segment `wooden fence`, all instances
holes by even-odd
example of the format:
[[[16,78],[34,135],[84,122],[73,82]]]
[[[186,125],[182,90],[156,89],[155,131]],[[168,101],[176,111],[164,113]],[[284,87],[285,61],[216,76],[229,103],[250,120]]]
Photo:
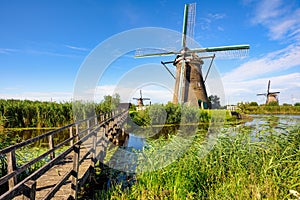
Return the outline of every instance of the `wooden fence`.
[[[66,182],[70,177],[72,178],[69,199],[77,199],[77,194],[79,186],[81,186],[92,173],[95,163],[100,159],[96,153],[97,146],[102,142],[101,138],[97,137],[97,133],[101,130],[111,141],[115,138],[120,129],[127,119],[128,111],[116,111],[104,114],[73,123],[55,130],[46,133],[1,150],[0,151],[0,155],[6,157],[7,170],[7,174],[0,178],[0,187],[7,183],[9,190],[0,196],[0,199],[12,199],[17,196],[23,195],[25,199],[36,199],[36,180],[62,160],[68,155],[73,152],[73,166],[71,170],[63,176],[60,180],[43,199],[51,199],[56,193]],[[46,152],[29,161],[21,166],[17,166],[16,153],[17,150],[25,147],[45,138],[48,138],[49,148]],[[18,182],[17,177],[23,172],[30,169],[30,167],[46,158],[51,159],[42,166],[24,179]],[[91,158],[89,169],[82,179],[78,181],[78,172],[83,161],[89,155]],[[54,143],[55,135],[69,129],[70,137],[58,144]],[[90,145],[85,154],[80,156],[80,149],[84,142],[89,141]],[[62,148],[67,146],[69,147],[62,152]]]

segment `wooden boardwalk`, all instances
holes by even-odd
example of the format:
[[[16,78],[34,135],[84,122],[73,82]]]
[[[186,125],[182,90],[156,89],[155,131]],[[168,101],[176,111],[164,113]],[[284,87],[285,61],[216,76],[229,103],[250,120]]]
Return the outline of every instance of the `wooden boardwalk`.
[[[0,185],[8,183],[9,187],[9,191],[1,195],[0,199],[60,199],[76,199],[79,189],[86,181],[90,181],[94,171],[94,166],[97,161],[103,161],[106,149],[110,141],[115,141],[117,134],[119,134],[121,125],[125,122],[128,114],[126,110],[125,112],[112,113],[109,115],[102,115],[98,121],[96,120],[100,117],[95,117],[63,127],[57,130],[49,132],[45,134],[2,150],[0,150],[0,155],[4,153],[7,157],[8,174],[0,178]],[[41,139],[48,136],[50,150],[20,167],[16,168],[16,160],[15,151],[19,148]],[[52,161],[45,163],[42,167],[20,182],[17,182],[16,177],[35,163],[48,156]],[[54,135],[62,131],[64,129],[70,129],[70,138],[60,143],[55,146],[53,140]],[[56,151],[66,144],[70,144],[68,149],[61,152]]]
[[[40,200],[49,195],[49,194],[60,181],[67,176],[69,172],[73,169],[73,157],[74,157],[73,153],[69,153],[66,157],[40,177],[36,180],[36,190],[35,199]],[[70,199],[71,189],[72,177],[69,177],[68,179],[55,194],[51,199],[60,200]],[[79,180],[84,178],[84,175],[88,173],[88,169],[90,171],[91,157],[86,157],[88,158],[85,158],[79,169],[79,171],[78,176]],[[80,150],[80,154],[82,155],[86,154],[87,150],[84,146]],[[18,196],[13,199],[19,200],[23,200],[23,194],[22,194]]]

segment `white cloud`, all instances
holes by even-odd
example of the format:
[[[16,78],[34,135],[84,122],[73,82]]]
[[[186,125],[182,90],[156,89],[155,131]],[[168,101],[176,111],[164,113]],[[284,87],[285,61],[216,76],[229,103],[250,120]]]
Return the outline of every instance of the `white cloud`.
[[[222,19],[226,17],[226,14],[218,13],[210,13],[208,14],[209,18],[216,19],[217,20],[218,19]]]
[[[286,70],[290,68],[295,67],[300,65],[300,45],[296,45],[292,44],[285,48],[268,54],[265,57],[257,59],[253,59],[243,64],[239,67],[223,75],[223,80],[228,82],[232,81],[243,80],[247,80],[259,77],[260,76],[280,71]]]
[[[7,54],[15,52],[19,51],[16,49],[4,48],[0,48],[0,54]]]
[[[271,80],[271,91],[280,91],[279,97],[280,103],[293,103],[298,99],[300,99],[300,73],[298,73],[300,65],[300,10],[295,1],[292,0],[287,3],[285,0],[275,0],[271,1],[267,0],[256,1],[250,0],[244,0],[244,3],[248,5],[254,6],[254,11],[252,19],[252,23],[256,25],[261,25],[267,29],[270,40],[276,40],[287,45],[286,47],[269,53],[262,57],[258,58],[254,58],[229,72],[225,73],[222,78],[223,80],[226,96],[229,103],[236,103],[240,101],[256,101],[260,103],[265,103],[265,96],[256,96],[257,93],[265,93],[267,89],[268,80]]]
[[[142,94],[144,98],[150,98],[151,103],[167,103],[168,101],[172,101],[173,94],[171,90],[169,89],[161,86],[148,84],[146,85],[140,85],[136,88],[122,87],[115,85],[105,85],[97,86],[96,90],[95,91],[95,101],[99,103],[102,99],[103,101],[103,96],[110,95],[112,95],[116,93],[120,95],[122,103],[123,102],[127,102],[136,103],[133,99],[134,98],[139,98],[140,96],[140,90],[142,90]]]
[[[222,13],[210,13],[204,18],[200,18],[199,23],[201,29],[204,30],[209,30],[211,27],[212,23],[213,23],[218,20],[220,20],[226,17],[226,14]],[[219,24],[217,27],[218,30],[223,31],[223,29]]]
[[[236,103],[240,101],[257,101],[260,103],[264,103],[266,97],[260,96],[255,98],[257,93],[266,93],[268,80],[271,80],[271,91],[277,91],[281,92],[279,96],[280,102],[283,103],[288,102],[293,104],[291,96],[292,94],[296,99],[300,97],[300,73],[291,72],[288,70],[294,71],[300,68],[300,45],[296,44],[292,44],[282,49],[272,52],[261,58],[253,59],[245,63],[229,72],[224,74],[222,78],[228,103]],[[278,73],[282,74],[284,75],[278,75]]]
[[[269,31],[269,35],[270,39],[275,40],[284,40],[286,43],[286,39],[299,41],[300,37],[300,9],[293,6],[293,1],[289,1],[288,5],[285,0],[275,0],[271,1],[267,0],[263,0],[257,2],[252,22],[255,24],[260,24],[266,27]]]
[[[0,93],[0,99],[14,99],[29,100],[48,101],[54,101],[58,102],[67,101],[71,101],[73,96],[71,92],[25,92],[21,93]]]
[[[283,0],[272,0],[272,2],[271,2],[268,0],[260,0],[262,1],[257,1],[259,2],[256,7],[255,14],[255,18],[253,18],[253,22],[256,23],[265,23],[272,19],[276,18],[282,15],[285,11],[285,9],[283,9],[282,4],[285,3],[281,1]]]
[[[65,45],[66,47],[74,50],[85,51],[91,51],[89,49],[81,47],[78,47],[70,45]]]
[[[223,82],[228,103],[233,104],[243,101],[243,102],[256,101],[260,103],[264,103],[266,97],[262,96],[256,96],[256,94],[261,93],[266,93],[268,81],[271,80],[270,92],[280,92],[279,97],[281,103],[293,103],[291,98],[293,95],[294,100],[300,98],[300,73],[291,73],[291,74],[276,76],[272,76],[265,78],[260,78],[253,80],[241,80],[233,81],[229,82],[224,80]]]

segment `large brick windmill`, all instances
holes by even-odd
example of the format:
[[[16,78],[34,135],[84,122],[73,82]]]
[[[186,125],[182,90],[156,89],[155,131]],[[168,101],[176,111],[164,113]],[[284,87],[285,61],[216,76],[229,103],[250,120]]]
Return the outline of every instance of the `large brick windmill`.
[[[257,94],[257,96],[262,95],[266,96],[267,97],[266,102],[266,104],[269,104],[271,102],[277,102],[278,104],[278,97],[277,97],[280,92],[270,92],[270,85],[271,81],[269,80],[268,82],[267,93],[263,93]]]
[[[191,4],[186,4],[184,10],[183,28],[182,35],[182,48],[178,51],[165,52],[153,53],[147,53],[147,49],[144,50],[142,49],[137,50],[135,57],[141,58],[142,57],[157,56],[176,55],[175,61],[169,62],[162,62],[166,68],[165,64],[173,63],[174,66],[176,66],[176,76],[172,74],[175,79],[175,84],[173,98],[173,103],[178,104],[191,103],[189,104],[197,105],[197,104],[203,108],[209,108],[210,103],[208,97],[205,85],[205,81],[214,58],[219,55],[234,57],[236,56],[240,57],[246,55],[249,49],[249,45],[241,45],[227,46],[204,48],[199,48],[189,49],[187,44],[193,36],[195,21],[195,16],[196,4],[195,3]],[[207,59],[210,58],[211,60],[210,66],[205,76],[203,76],[202,71],[203,59]]]

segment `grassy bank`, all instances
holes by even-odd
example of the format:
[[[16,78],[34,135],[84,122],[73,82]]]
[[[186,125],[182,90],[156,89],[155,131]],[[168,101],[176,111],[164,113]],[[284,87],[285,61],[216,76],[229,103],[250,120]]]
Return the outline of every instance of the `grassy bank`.
[[[255,106],[251,106],[247,104],[243,104],[239,105],[239,107],[240,111],[246,114],[286,114],[299,115],[300,113],[300,106],[282,105],[265,105]]]
[[[242,128],[228,129],[222,133],[217,142],[213,147],[211,151],[207,152],[202,149],[203,139],[203,133],[199,133],[193,144],[183,156],[166,167],[156,171],[150,172],[146,172],[138,174],[136,183],[130,188],[123,190],[120,184],[114,186],[111,191],[103,193],[99,192],[95,195],[99,199],[294,199],[289,193],[289,189],[300,191],[300,127],[283,127],[283,131],[279,134],[270,126],[264,126],[263,129],[252,130],[249,128]],[[151,142],[152,150],[161,148],[163,141],[155,141]],[[151,152],[145,151],[146,154]]]

